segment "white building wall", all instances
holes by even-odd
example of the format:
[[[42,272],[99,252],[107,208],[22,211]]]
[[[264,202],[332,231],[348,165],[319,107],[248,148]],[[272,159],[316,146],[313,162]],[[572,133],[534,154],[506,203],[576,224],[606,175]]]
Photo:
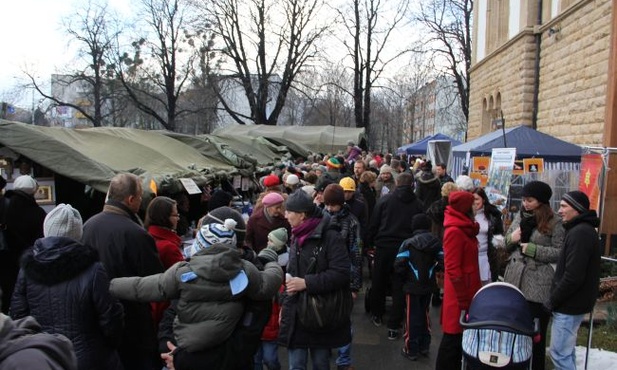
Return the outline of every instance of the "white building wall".
[[[477,25],[477,41],[475,46],[476,54],[476,62],[478,62],[485,57],[486,47],[486,32],[487,0],[478,0],[478,10],[476,23]]]

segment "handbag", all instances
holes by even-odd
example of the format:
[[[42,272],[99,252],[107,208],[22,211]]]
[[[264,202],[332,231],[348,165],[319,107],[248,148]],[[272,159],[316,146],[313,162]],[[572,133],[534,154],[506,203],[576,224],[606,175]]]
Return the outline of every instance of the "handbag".
[[[353,307],[353,302],[351,293],[348,287],[325,293],[315,294],[310,294],[305,290],[298,293],[297,314],[299,320],[303,327],[310,331],[327,331],[335,328],[346,322],[349,318]],[[307,269],[306,274],[310,274],[315,273],[317,264],[317,257],[323,248],[319,246],[310,261]]]

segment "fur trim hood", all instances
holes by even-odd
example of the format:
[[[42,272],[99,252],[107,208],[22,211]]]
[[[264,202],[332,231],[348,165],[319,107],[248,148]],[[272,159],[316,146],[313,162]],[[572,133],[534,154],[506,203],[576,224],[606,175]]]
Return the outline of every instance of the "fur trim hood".
[[[54,285],[60,282],[68,280],[78,275],[93,264],[99,260],[98,253],[95,249],[89,246],[83,245],[72,239],[64,237],[48,237],[39,239],[35,242],[34,246],[26,252],[24,254],[21,265],[26,277],[38,283],[46,285]]]

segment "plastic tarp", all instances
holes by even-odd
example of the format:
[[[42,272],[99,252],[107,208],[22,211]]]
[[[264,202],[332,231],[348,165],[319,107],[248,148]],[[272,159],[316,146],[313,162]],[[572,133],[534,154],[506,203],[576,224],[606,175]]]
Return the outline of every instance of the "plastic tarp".
[[[413,143],[407,144],[398,148],[397,151],[399,153],[406,153],[409,155],[423,155],[427,154],[428,145],[429,141],[439,140],[444,141],[444,140],[452,142],[452,146],[460,145],[461,142],[450,137],[444,134],[438,133],[424,138],[418,141]]]
[[[526,126],[521,126],[505,129],[505,141],[502,130],[497,130],[463,144],[455,146],[453,150],[455,156],[469,152],[471,156],[491,155],[493,148],[516,148],[516,155],[520,158],[529,158],[533,157],[544,158],[545,161],[560,162],[580,162],[582,153],[582,147],[559,139]]]
[[[234,125],[236,124],[217,129],[212,133],[218,136],[231,137],[241,135],[255,137],[263,137],[267,139],[271,139],[283,145],[289,145],[291,150],[300,150],[301,148],[292,149],[292,145],[302,146],[313,152],[326,153],[335,153],[346,148],[348,142],[352,141],[357,145],[364,146],[365,138],[365,128],[334,127],[336,126],[278,126],[256,125]]]
[[[106,193],[111,178],[118,172],[130,172],[141,176],[146,185],[152,179],[158,184],[168,183],[172,180],[180,178],[192,178],[199,184],[221,176],[229,176],[238,171],[222,159],[204,157],[199,151],[172,138],[154,131],[147,131],[125,128],[100,128],[72,129],[36,126],[20,123],[0,120],[0,144],[19,154],[23,155],[55,172]]]

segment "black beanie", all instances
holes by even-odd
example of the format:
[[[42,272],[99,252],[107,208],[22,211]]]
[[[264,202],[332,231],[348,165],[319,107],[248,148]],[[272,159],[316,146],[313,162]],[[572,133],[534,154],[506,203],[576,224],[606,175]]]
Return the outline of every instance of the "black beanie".
[[[315,186],[315,192],[323,192],[327,186],[334,183],[333,181],[328,178],[324,177],[322,177],[318,179]]]
[[[285,203],[286,210],[299,213],[307,213],[311,214],[315,211],[315,206],[311,197],[307,193],[302,190],[297,190],[290,194]]]
[[[345,202],[345,196],[343,187],[337,184],[329,184],[325,189],[323,193],[323,198],[324,204],[329,205],[340,205],[342,206]]]
[[[573,208],[578,212],[582,214],[589,211],[590,203],[588,196],[584,193],[580,191],[572,191],[563,195],[562,200],[569,204]]]
[[[537,199],[539,203],[549,204],[552,195],[552,191],[551,187],[547,184],[541,181],[533,181],[528,183],[523,187],[522,192],[522,197],[531,197]]]
[[[429,230],[431,225],[430,219],[428,217],[425,213],[421,213],[414,215],[412,218],[412,229],[413,231],[420,230]]]
[[[214,192],[208,202],[208,211],[211,211],[215,209],[220,207],[229,206],[233,198],[231,194],[221,189],[214,190]]]

